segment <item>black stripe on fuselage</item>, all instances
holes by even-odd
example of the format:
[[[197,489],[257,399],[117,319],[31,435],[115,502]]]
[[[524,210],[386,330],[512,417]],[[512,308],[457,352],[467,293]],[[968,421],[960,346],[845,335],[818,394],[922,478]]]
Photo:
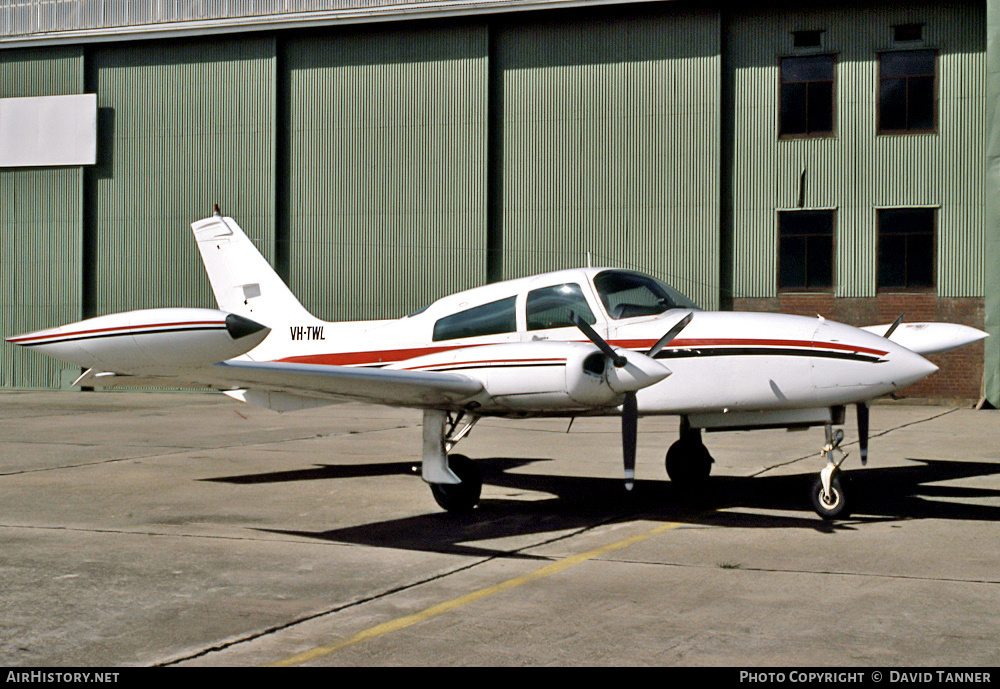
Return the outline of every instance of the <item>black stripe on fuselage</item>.
[[[724,356],[797,356],[849,360],[872,363],[876,363],[882,360],[879,356],[857,352],[849,352],[815,349],[780,348],[768,347],[730,347],[708,348],[702,348],[668,349],[663,350],[656,355],[655,359],[673,359]]]

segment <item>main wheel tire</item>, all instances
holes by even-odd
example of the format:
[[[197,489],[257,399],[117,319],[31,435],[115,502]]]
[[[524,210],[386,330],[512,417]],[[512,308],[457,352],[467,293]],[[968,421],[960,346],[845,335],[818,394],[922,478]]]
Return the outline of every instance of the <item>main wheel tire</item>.
[[[467,513],[476,507],[480,500],[482,485],[481,473],[477,465],[467,456],[458,454],[448,456],[448,465],[452,472],[462,481],[458,484],[442,484],[434,483],[430,484],[431,490],[435,500],[443,509],[450,513],[455,514]]]
[[[681,439],[672,444],[667,453],[665,459],[666,472],[672,483],[685,487],[695,487],[702,486],[708,481],[711,470],[711,466],[714,461],[707,449],[701,442],[686,440]]]
[[[810,494],[812,504],[815,511],[824,519],[829,520],[849,517],[849,512],[847,499],[839,476],[832,476],[829,496],[825,494],[821,478],[817,478],[813,484]]]

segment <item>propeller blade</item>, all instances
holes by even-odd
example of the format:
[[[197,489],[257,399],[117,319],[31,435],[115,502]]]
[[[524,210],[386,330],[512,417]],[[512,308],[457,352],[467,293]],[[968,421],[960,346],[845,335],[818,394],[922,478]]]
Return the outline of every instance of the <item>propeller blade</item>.
[[[637,436],[638,410],[637,401],[635,393],[626,393],[622,407],[622,431],[625,489],[631,491],[634,485]]]
[[[668,344],[689,324],[693,317],[693,313],[689,313],[666,332],[646,353],[649,357],[653,358]]]
[[[862,465],[866,465],[868,453],[869,427],[869,419],[870,411],[868,405],[863,402],[857,404],[857,413],[859,440],[860,453]]]
[[[883,338],[888,339],[891,335],[898,327],[901,323],[906,313],[901,313],[895,321],[891,325],[883,336]]]
[[[571,311],[569,315],[572,322],[609,358],[615,367],[620,368],[624,367],[627,362],[626,358],[614,351],[608,343],[602,338],[597,333],[591,326],[574,312]]]

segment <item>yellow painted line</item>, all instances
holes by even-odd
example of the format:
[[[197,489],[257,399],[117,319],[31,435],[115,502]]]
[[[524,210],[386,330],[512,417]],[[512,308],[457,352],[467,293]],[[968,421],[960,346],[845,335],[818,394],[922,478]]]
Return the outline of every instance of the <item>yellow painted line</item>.
[[[547,565],[532,572],[436,605],[417,613],[377,625],[333,644],[320,646],[271,664],[276,667],[302,664],[339,651],[343,649],[426,621],[461,607],[564,571],[569,568],[589,560],[629,546],[670,530],[680,527],[681,523],[664,523],[645,533],[633,536],[600,548],[565,558]]]

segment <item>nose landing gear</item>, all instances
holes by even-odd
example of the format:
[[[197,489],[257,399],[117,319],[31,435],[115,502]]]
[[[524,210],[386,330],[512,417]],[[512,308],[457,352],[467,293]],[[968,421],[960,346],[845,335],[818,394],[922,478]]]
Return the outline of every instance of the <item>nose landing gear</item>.
[[[826,444],[822,449],[827,458],[827,464],[813,484],[810,493],[811,502],[816,512],[823,518],[829,520],[840,518],[845,518],[849,516],[848,502],[840,477],[840,466],[848,455],[840,449],[844,434],[840,428],[834,433],[831,424],[826,424]],[[839,453],[839,459],[835,459],[835,453]]]

